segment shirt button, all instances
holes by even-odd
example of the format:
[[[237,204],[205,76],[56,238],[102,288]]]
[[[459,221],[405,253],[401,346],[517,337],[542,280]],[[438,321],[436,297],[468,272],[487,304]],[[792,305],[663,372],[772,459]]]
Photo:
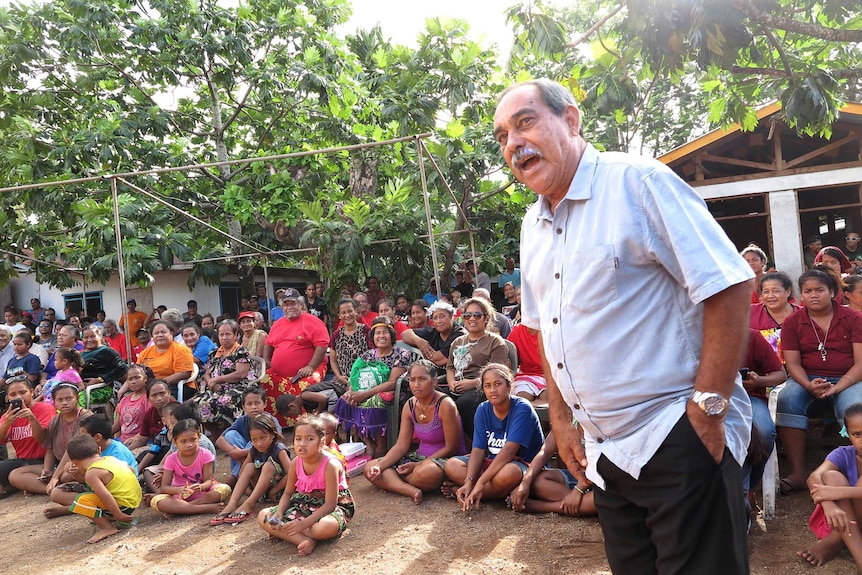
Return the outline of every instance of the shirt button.
[[[554,277],[556,278],[554,279],[558,279],[560,278],[560,274],[558,273],[556,273]]]
[[[552,322],[555,324],[559,323],[558,322],[558,318],[553,318]]]
[[[558,369],[563,369],[563,365],[562,363],[558,363],[557,365]]]
[[[600,444],[603,443],[603,438],[599,438],[595,441]]]
[[[576,404],[572,407],[576,410],[580,410],[580,405],[578,404]]]
[[[556,232],[558,235],[562,234],[562,229],[557,227]]]

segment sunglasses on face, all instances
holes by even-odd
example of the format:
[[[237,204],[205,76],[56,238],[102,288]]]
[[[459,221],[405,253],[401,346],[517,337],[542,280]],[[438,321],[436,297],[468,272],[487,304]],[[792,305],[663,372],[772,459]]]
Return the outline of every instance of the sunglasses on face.
[[[481,312],[465,312],[464,311],[463,316],[465,319],[469,319],[474,317],[476,318],[480,318],[484,316],[485,314]]]
[[[845,237],[845,240],[848,241],[858,241],[862,238],[858,237]]]

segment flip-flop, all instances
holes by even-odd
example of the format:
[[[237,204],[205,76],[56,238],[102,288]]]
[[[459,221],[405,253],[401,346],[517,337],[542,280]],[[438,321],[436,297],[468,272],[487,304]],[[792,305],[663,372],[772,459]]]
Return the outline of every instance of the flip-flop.
[[[238,524],[243,522],[251,518],[251,514],[247,512],[235,512],[227,516],[223,521],[223,523],[228,524]]]
[[[210,521],[210,525],[213,526],[221,525],[225,523],[225,520],[231,515],[228,513],[220,513],[213,517]]]
[[[781,478],[779,481],[779,490],[782,495],[787,495],[795,491],[803,489],[787,478]]]

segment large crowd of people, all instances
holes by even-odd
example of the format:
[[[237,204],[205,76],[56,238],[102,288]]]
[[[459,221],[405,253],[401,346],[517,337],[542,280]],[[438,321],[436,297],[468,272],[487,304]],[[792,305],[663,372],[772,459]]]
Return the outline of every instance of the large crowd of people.
[[[525,218],[520,251],[530,260],[522,270],[507,256],[493,302],[491,276],[471,260],[457,270],[447,292],[432,280],[426,293],[413,298],[369,275],[362,290],[341,290],[339,299],[327,298],[322,281],[278,290],[271,298],[264,284],[242,299],[239,316],[200,314],[196,300],[188,300],[186,313],[160,306],[147,315],[131,298],[118,322],[100,309],[92,318],[67,310],[63,319],[35,298],[26,312],[6,305],[0,334],[0,500],[21,491],[49,496],[48,519],[72,513],[86,516],[98,527],[87,542],[95,543],[132,524],[141,505],[164,515],[208,514],[212,527],[255,519],[268,536],[293,543],[301,556],[312,553],[318,542],[339,537],[356,511],[338,438],[350,434],[365,446],[364,478],[379,488],[421,504],[427,493],[440,492],[468,511],[488,499],[504,500],[513,510],[599,516],[612,571],[621,573],[655,563],[657,571],[746,573],[745,511],[777,438],[783,446],[789,472],[780,480],[782,493],[808,489],[816,506],[810,523],[819,541],[798,553],[803,560],[821,566],[846,547],[862,569],[857,461],[862,457],[862,272],[859,233],[847,232],[845,246],[824,246],[817,236],[805,239],[806,271],[795,280],[770,267],[767,253],[754,244],[737,253],[694,192],[665,168],[649,162],[601,154],[582,139],[579,112],[567,89],[547,81],[531,81],[503,92],[495,119],[495,136],[514,175],[541,197]],[[853,445],[837,449],[811,474],[805,468],[805,440],[810,418],[825,408],[844,425]],[[774,423],[767,407],[767,390],[783,384]],[[231,463],[226,482],[215,473],[219,450]],[[605,227],[611,209],[622,223]],[[550,409],[551,433],[539,416]]]

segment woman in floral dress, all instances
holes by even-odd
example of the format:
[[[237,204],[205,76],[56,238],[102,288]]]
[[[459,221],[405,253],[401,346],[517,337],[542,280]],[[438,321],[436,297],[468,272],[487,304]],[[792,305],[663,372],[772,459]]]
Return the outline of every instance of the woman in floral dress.
[[[225,320],[219,324],[217,332],[220,346],[210,352],[203,377],[203,391],[193,399],[200,407],[204,422],[226,427],[243,414],[242,401],[242,394],[246,387],[250,372],[249,350],[237,342],[241,332],[238,323],[232,320]]]

